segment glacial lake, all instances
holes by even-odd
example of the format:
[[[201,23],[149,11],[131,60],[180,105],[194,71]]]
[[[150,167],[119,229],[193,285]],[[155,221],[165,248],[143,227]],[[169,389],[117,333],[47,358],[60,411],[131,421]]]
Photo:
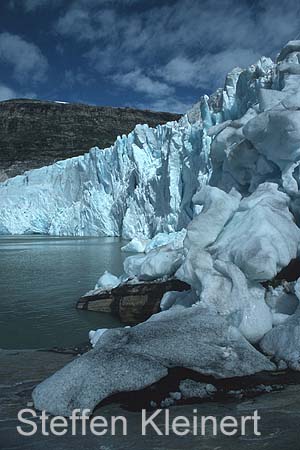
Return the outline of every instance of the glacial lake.
[[[119,326],[119,320],[110,315],[76,310],[75,305],[80,296],[94,287],[100,275],[106,270],[119,275],[123,272],[123,261],[126,255],[120,249],[124,242],[117,238],[72,238],[41,236],[0,236],[0,349],[25,349],[73,346],[88,341],[88,330],[104,327],[108,328]]]

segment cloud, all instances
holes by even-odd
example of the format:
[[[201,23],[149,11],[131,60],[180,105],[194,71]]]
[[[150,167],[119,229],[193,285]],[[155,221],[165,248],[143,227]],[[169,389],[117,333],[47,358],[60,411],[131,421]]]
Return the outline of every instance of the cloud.
[[[26,0],[23,2],[26,10],[29,11],[33,11],[38,8],[40,7],[47,6],[51,4],[51,0]],[[52,4],[53,2],[53,0],[52,0]]]
[[[0,101],[8,100],[9,99],[15,98],[17,97],[17,93],[12,89],[7,86],[0,83]]]
[[[154,1],[149,0],[140,7],[138,1],[134,8],[130,8],[118,1],[110,1],[76,0],[59,18],[56,25],[56,31],[60,34],[87,44],[90,48],[86,55],[91,64],[102,73],[108,71],[142,69],[146,66],[148,71],[155,66],[159,69],[164,70],[170,81],[183,86],[188,85],[195,79],[188,71],[207,70],[200,61],[206,54],[210,55],[211,63],[217,63],[219,69],[252,63],[252,58],[262,54],[271,55],[287,41],[299,33],[300,4],[295,0],[284,0],[277,2],[266,0],[258,0],[252,3],[248,0],[204,0],[200,2],[193,0],[161,0],[160,4]],[[223,56],[228,57],[228,64],[224,64]],[[217,60],[223,60],[222,64]],[[181,74],[179,73],[181,63]]]
[[[111,77],[114,83],[125,88],[129,88],[137,92],[142,93],[148,96],[152,96],[157,97],[166,96],[170,95],[174,93],[174,88],[167,85],[166,83],[155,80],[144,74],[142,72],[139,68],[135,70],[130,72],[117,74]]]
[[[158,99],[153,101],[143,102],[136,102],[133,106],[140,109],[148,109],[160,112],[165,111],[181,114],[186,113],[192,106],[194,102],[190,102],[182,101],[178,99],[170,97],[168,98]]]
[[[177,56],[169,61],[164,67],[160,67],[156,72],[165,81],[174,85],[185,86],[207,89],[211,90],[215,86],[223,86],[224,82],[224,76],[235,67],[239,66],[245,68],[252,64],[256,63],[260,56],[258,52],[256,52],[251,49],[243,49],[237,48],[235,49],[224,50],[214,54],[206,54],[196,59],[191,59],[184,56]]]
[[[17,92],[17,91],[10,87],[0,82],[0,101],[3,101],[15,98],[36,98],[36,94],[32,92],[24,93]]]
[[[13,10],[19,7],[21,7],[27,12],[34,12],[38,9],[42,7],[55,7],[61,4],[63,0],[11,0],[8,4],[9,8]]]
[[[90,86],[93,83],[95,83],[95,79],[88,73],[80,69],[67,69],[64,74],[65,82],[65,84],[69,87],[73,87],[79,84],[80,85]]]
[[[0,60],[13,68],[13,77],[20,83],[24,83],[30,80],[34,82],[40,82],[45,80],[48,66],[47,60],[40,50],[36,45],[25,40],[21,37],[17,35],[4,32],[0,34]]]
[[[139,97],[140,105],[158,110],[184,111],[192,104],[191,95],[195,95],[195,101],[204,92],[209,93],[223,85],[226,74],[235,66],[247,67],[262,55],[274,57],[277,50],[286,42],[299,34],[300,4],[297,0],[283,0],[279,2],[268,0],[162,0],[46,0],[10,0],[7,4],[36,20],[45,13],[55,11],[51,32],[55,35],[53,41],[58,55],[64,54],[64,66],[54,68],[61,71],[59,79],[64,79],[62,87],[80,88],[89,86],[97,80],[113,88],[122,89],[129,99]],[[3,32],[0,36],[0,61],[12,69],[14,78],[21,83],[44,81],[49,64],[40,49],[27,38]]]

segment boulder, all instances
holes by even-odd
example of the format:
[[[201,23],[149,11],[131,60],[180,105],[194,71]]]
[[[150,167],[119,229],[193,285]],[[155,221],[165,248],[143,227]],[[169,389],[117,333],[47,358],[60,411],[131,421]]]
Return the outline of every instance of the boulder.
[[[191,288],[188,284],[176,279],[170,279],[166,281],[139,282],[122,284],[115,288],[107,291],[99,290],[91,291],[81,297],[76,306],[77,308],[86,310],[104,313],[111,313],[117,315],[122,323],[129,324],[134,324],[145,321],[153,314],[159,311],[159,304],[164,294],[169,291],[187,291]]]
[[[190,379],[185,379],[180,382],[179,389],[184,399],[198,398],[203,399],[210,398],[216,393],[217,389],[214,385],[195,381]]]

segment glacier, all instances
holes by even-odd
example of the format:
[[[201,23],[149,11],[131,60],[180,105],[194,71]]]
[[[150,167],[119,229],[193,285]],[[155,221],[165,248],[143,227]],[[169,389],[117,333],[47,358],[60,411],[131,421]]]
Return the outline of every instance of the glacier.
[[[65,234],[113,234],[132,239],[128,249],[141,252],[125,258],[123,275],[117,280],[109,273],[100,281],[111,280],[122,283],[174,277],[190,284],[190,291],[166,293],[161,302],[161,311],[142,323],[129,329],[103,330],[91,334],[94,349],[37,386],[33,393],[35,406],[55,414],[69,414],[69,405],[92,408],[100,401],[112,393],[145,387],[166,376],[169,368],[182,367],[217,378],[248,375],[285,366],[300,371],[300,278],[294,283],[281,282],[275,277],[292,262],[300,258],[300,41],[290,41],[279,54],[275,62],[265,56],[245,70],[235,69],[227,75],[224,88],[202,98],[181,120],[152,129],[140,125],[127,137],[119,138],[113,148],[102,151],[92,149],[88,155],[63,162],[7,181],[1,185],[0,215],[2,232],[31,232],[33,224],[38,232]],[[130,375],[110,379],[111,370]],[[46,182],[41,182],[42,172]]]
[[[177,122],[172,122],[152,128],[145,125],[139,125],[127,136],[118,137],[113,147],[102,150],[94,147],[85,155],[57,162],[53,165],[30,171],[0,184],[0,234],[31,234],[36,233],[63,236],[121,236],[126,239],[139,238],[150,238],[160,232],[169,233],[183,229],[198,211],[193,209],[192,197],[201,186],[213,181],[218,168],[211,154],[211,143],[217,139],[213,134],[223,129],[223,134],[232,129],[238,132],[237,121],[258,100],[255,92],[258,87],[266,87],[271,83],[273,64],[271,60],[263,57],[256,65],[244,71],[236,68],[227,76],[224,89],[218,91],[210,97],[205,96],[185,115]]]
[[[30,171],[22,175],[8,180],[0,185],[0,234],[29,234],[36,233],[63,236],[121,236],[129,239],[134,237],[149,238],[159,232],[169,232],[178,230],[185,226],[192,217],[191,198],[200,184],[205,183],[208,176],[207,155],[203,148],[202,141],[203,137],[198,124],[191,125],[186,118],[179,123],[173,122],[153,129],[145,125],[139,125],[127,136],[119,137],[113,147],[103,150],[92,148],[88,154],[58,162],[53,165]]]

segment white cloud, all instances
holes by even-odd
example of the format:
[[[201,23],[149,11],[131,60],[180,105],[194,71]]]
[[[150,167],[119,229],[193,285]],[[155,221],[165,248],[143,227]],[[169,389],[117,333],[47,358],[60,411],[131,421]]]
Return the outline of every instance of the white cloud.
[[[188,102],[182,101],[178,99],[170,97],[171,98],[165,98],[159,99],[152,101],[147,102],[137,103],[133,106],[142,109],[148,109],[161,112],[164,111],[182,114],[186,113],[192,106],[193,102]]]
[[[69,87],[73,87],[77,85],[83,85],[88,86],[94,83],[95,83],[95,79],[87,72],[84,71],[80,69],[67,69],[64,74],[65,82],[65,84]]]
[[[12,89],[7,86],[4,85],[0,83],[0,101],[8,100],[9,99],[15,98],[17,97],[17,93]]]
[[[36,98],[36,94],[32,92],[24,93],[17,92],[17,91],[10,87],[0,82],[0,101],[3,101],[15,98]]]
[[[13,67],[13,75],[16,80],[21,83],[24,83],[31,79],[34,82],[40,82],[45,80],[48,66],[47,60],[40,50],[36,45],[25,40],[21,37],[17,35],[4,32],[0,34],[0,61],[1,61]]]
[[[38,8],[43,6],[47,6],[51,4],[51,0],[26,0],[23,2],[26,10],[29,11],[33,11]],[[52,1],[53,3],[53,0]]]
[[[194,60],[183,56],[177,56],[169,61],[164,67],[160,67],[155,73],[167,82],[172,84],[186,87],[189,86],[197,88],[211,89],[215,86],[223,86],[225,75],[235,67],[245,68],[256,62],[260,57],[259,53],[249,49],[236,48],[220,51],[214,54],[206,54]]]
[[[111,77],[115,84],[127,88],[129,88],[137,92],[145,94],[149,96],[158,97],[170,95],[174,93],[174,88],[169,86],[165,83],[151,78],[143,73],[139,68],[135,70],[130,72],[117,74]]]
[[[248,2],[232,0],[203,0],[199,2],[192,0],[174,0],[171,5],[170,1],[162,0],[160,6],[155,2],[148,2],[143,9],[127,7],[125,11],[119,5],[123,2],[104,0],[77,0],[59,17],[56,27],[57,32],[93,46],[86,54],[91,64],[102,73],[106,71],[130,71],[139,68],[155,66],[164,70],[170,81],[183,86],[190,85],[194,77],[189,73],[203,68],[203,61],[198,61],[208,53],[212,58],[211,62],[216,63],[221,71],[221,64],[213,55],[219,55],[220,60],[224,52],[228,60],[228,65],[222,62],[224,68],[251,63],[252,54],[270,56],[288,40],[294,37],[299,31],[300,4],[295,0],[283,0],[279,2],[268,0],[258,0],[257,4],[251,6]]]
[[[288,40],[294,38],[299,32],[300,4],[297,0],[282,0],[278,2],[271,0],[258,0],[254,2],[247,0],[174,0],[148,1],[143,3],[138,0],[73,0],[62,11],[56,22],[55,31],[64,38],[79,42],[83,57],[87,60],[91,71],[97,72],[119,86],[140,94],[143,104],[143,96],[156,98],[151,103],[144,101],[155,109],[166,109],[180,112],[189,106],[189,98],[175,101],[175,96],[182,98],[182,90],[186,89],[188,98],[191,88],[209,93],[219,87],[223,86],[226,74],[236,66],[245,67],[255,62],[262,55],[274,57],[276,52]],[[130,7],[130,3],[136,3],[135,7]]]
[[[37,9],[43,7],[55,7],[62,3],[62,0],[10,0],[9,4],[8,5],[10,9],[15,9],[19,7],[20,7],[24,8],[26,12],[33,12]]]

